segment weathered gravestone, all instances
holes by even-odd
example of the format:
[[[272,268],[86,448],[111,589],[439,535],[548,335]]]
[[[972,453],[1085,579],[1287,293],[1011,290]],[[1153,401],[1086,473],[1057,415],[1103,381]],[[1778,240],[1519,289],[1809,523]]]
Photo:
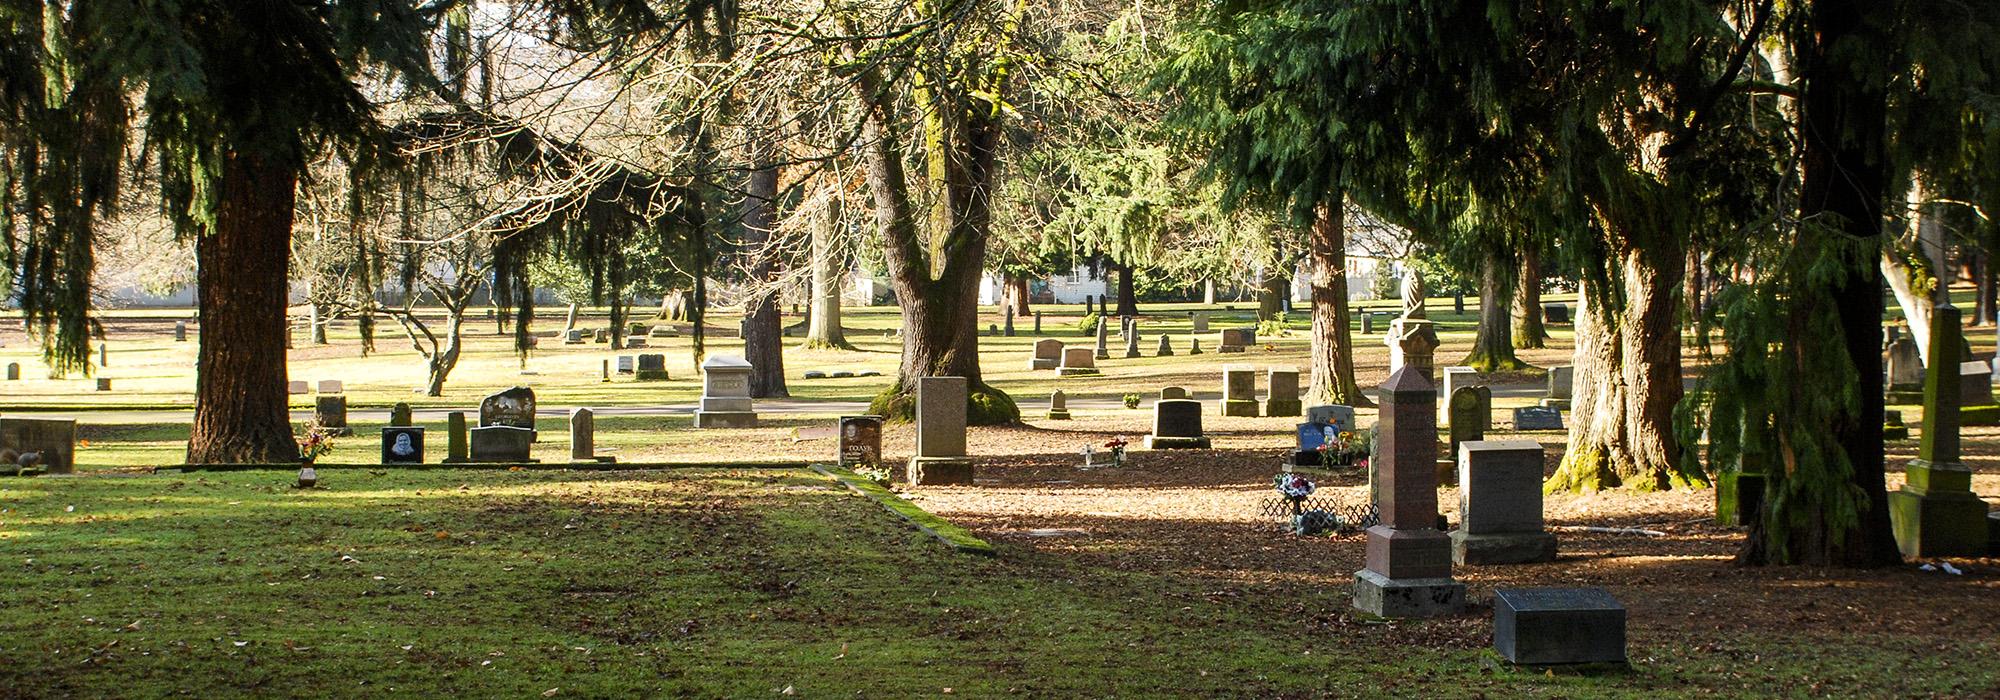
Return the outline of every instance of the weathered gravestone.
[[[624,342],[624,348],[644,348],[649,347],[649,342],[646,336],[639,335],[625,337]]]
[[[971,485],[974,481],[974,464],[966,455],[966,436],[968,397],[968,380],[963,377],[921,377],[918,384],[916,401],[917,427],[917,455],[910,460],[905,480],[912,485]]]
[[[112,379],[108,378],[96,378],[96,390],[100,392],[108,392],[112,390]]]
[[[1443,399],[1441,421],[1449,422],[1449,399],[1458,388],[1474,386],[1482,383],[1475,368],[1464,366],[1450,366],[1443,368],[1440,394]]]
[[[310,387],[307,382],[300,380],[295,380],[287,382],[287,391],[288,395],[304,395],[310,393]]]
[[[21,371],[19,363],[9,363],[6,368],[5,378],[9,381],[16,381],[20,380]]]
[[[1465,586],[1451,577],[1451,538],[1437,530],[1436,390],[1418,367],[1408,366],[1393,372],[1381,388],[1376,458],[1371,462],[1380,499],[1380,524],[1367,529],[1366,568],[1356,573],[1352,601],[1357,610],[1380,617],[1428,617],[1453,614],[1465,604]]]
[[[1009,306],[1005,308],[1003,330],[1004,337],[1013,337],[1015,334],[1015,326],[1014,322],[1015,314],[1013,307]]]
[[[615,457],[596,455],[594,449],[594,410],[580,407],[572,410],[569,421],[571,453],[570,457],[573,462],[591,462],[608,463],[616,461]]]
[[[1959,371],[1959,386],[1960,394],[1959,402],[1960,408],[1991,405],[1994,403],[1992,392],[1992,367],[1984,360],[1970,360],[1958,363]]]
[[[1496,589],[1494,596],[1494,648],[1507,662],[1520,665],[1543,666],[1626,663],[1626,609],[1602,588]]]
[[[387,425],[398,427],[405,427],[413,425],[413,415],[412,407],[407,402],[399,402],[392,407],[391,413]]]
[[[674,338],[678,337],[678,332],[676,327],[670,324],[664,323],[654,325],[648,334],[650,338],[660,339],[661,338]]]
[[[593,334],[593,342],[600,344],[609,343],[611,335],[609,329],[594,329]]]
[[[1099,370],[1094,366],[1094,356],[1092,351],[1087,348],[1076,347],[1062,349],[1062,364],[1058,370],[1060,376],[1094,375],[1099,374]]]
[[[1307,422],[1331,424],[1342,430],[1354,431],[1359,429],[1354,409],[1350,406],[1334,404],[1313,406],[1306,409],[1305,413]]]
[[[1373,312],[1363,311],[1360,312],[1361,322],[1361,333],[1367,335],[1375,333],[1375,315]]]
[[[1248,365],[1228,365],[1223,369],[1224,393],[1220,407],[1222,416],[1236,416],[1255,417],[1259,415],[1259,405],[1256,399],[1256,368]]]
[[[344,393],[344,383],[340,380],[320,380],[317,385],[317,393],[322,394],[339,394]]]
[[[839,419],[839,430],[838,463],[844,468],[867,466],[874,467],[882,464],[881,432],[883,420],[880,416],[844,416]]]
[[[1033,313],[1033,333],[1037,335],[1042,334],[1042,324],[1043,312],[1038,310]]]
[[[564,343],[571,345],[584,344],[587,342],[584,335],[585,331],[582,329],[576,329],[572,328],[564,331]]]
[[[1298,416],[1302,414],[1303,405],[1300,396],[1300,373],[1295,367],[1272,367],[1267,370],[1268,395],[1264,407],[1264,416]]]
[[[1491,389],[1482,385],[1475,387],[1459,387],[1449,396],[1448,448],[1451,454],[1458,454],[1461,445],[1467,442],[1484,440],[1485,433],[1490,427]],[[1458,469],[1447,469],[1452,473],[1447,483],[1457,483]]]
[[[1546,323],[1569,323],[1571,319],[1570,314],[1570,310],[1567,305],[1559,303],[1552,303],[1543,305],[1544,319]]]
[[[1960,459],[1960,404],[1962,389],[1946,369],[1961,367],[1961,342],[1960,311],[1947,303],[1934,308],[1930,341],[1930,365],[1926,373],[1924,414],[1918,457],[1907,465],[1904,487],[1888,495],[1892,528],[1902,555],[1912,559],[1954,556],[1981,556],[1985,550],[1987,505],[1970,491],[1971,471]]]
[[[1209,449],[1212,441],[1203,433],[1202,420],[1202,405],[1197,401],[1186,399],[1163,399],[1155,403],[1153,432],[1144,439],[1144,446],[1150,449]]]
[[[313,421],[333,435],[340,436],[353,434],[347,422],[347,405],[345,396],[323,394],[315,397]]]
[[[1056,390],[1051,395],[1049,408],[1046,417],[1052,420],[1071,420],[1071,414],[1066,405],[1066,393],[1060,390]]]
[[[1188,353],[1190,356],[1203,354],[1198,337],[1194,337],[1190,339],[1190,349]]]
[[[1030,365],[1030,370],[1044,370],[1057,369],[1060,365],[1063,357],[1064,343],[1059,340],[1049,338],[1036,341],[1034,345]]]
[[[1185,388],[1177,386],[1163,387],[1160,393],[1160,400],[1167,400],[1186,399],[1190,398],[1189,394]]]
[[[1171,356],[1176,355],[1171,345],[1170,337],[1163,333],[1160,337],[1156,348],[1155,357]]]
[[[1135,327],[1125,335],[1125,346],[1124,357],[1128,359],[1142,357],[1140,350],[1140,339]],[[1127,325],[1136,325],[1136,321],[1130,321]]]
[[[449,413],[447,419],[447,454],[444,463],[461,463],[469,461],[469,441],[466,413],[454,411]]]
[[[1221,331],[1221,340],[1215,352],[1221,353],[1245,353],[1248,346],[1256,345],[1256,328],[1234,328]]]
[[[565,332],[575,329],[578,310],[578,305],[572,302],[568,307],[563,328]]]
[[[526,429],[532,431],[536,430],[536,417],[537,403],[533,390],[523,386],[518,386],[487,396],[481,402],[479,420],[480,427],[505,426]]]
[[[536,439],[534,430],[504,425],[473,427],[469,432],[469,461],[478,462],[526,463],[536,461],[531,458],[532,446]]]
[[[386,427],[381,432],[381,444],[380,461],[384,464],[422,464],[425,459],[424,443],[425,427]]]
[[[183,321],[175,322],[174,338],[175,342],[187,342],[187,324]]]
[[[616,358],[616,372],[619,374],[632,374],[636,372],[636,357],[629,355],[621,355]]]
[[[1101,316],[1096,331],[1096,345],[1094,355],[1094,359],[1109,359],[1108,342],[1108,330],[1109,316]]]
[[[694,421],[695,428],[751,428],[757,426],[758,420],[750,393],[749,378],[753,366],[742,357],[718,355],[709,358],[701,366],[704,377],[704,389]]]
[[[1922,399],[1924,369],[1919,349],[1911,337],[1898,335],[1888,346],[1886,364],[1889,388],[1888,401],[1895,404],[1920,403]]]
[[[5,456],[8,464],[18,465],[22,455],[33,453],[39,455],[39,466],[48,474],[66,474],[74,472],[77,423],[75,419],[0,417],[0,456]]]
[[[1210,328],[1210,318],[1208,313],[1204,312],[1192,312],[1191,321],[1191,331],[1195,333],[1202,333],[1209,332]]]
[[[1513,409],[1514,428],[1521,431],[1536,430],[1563,430],[1564,426],[1560,412],[1552,408],[1536,406],[1538,407],[1521,407]]]
[[[1560,410],[1568,410],[1573,397],[1574,367],[1566,365],[1550,367],[1547,374],[1548,384],[1545,397],[1541,400],[1540,405]]]
[[[1474,440],[1458,444],[1457,472],[1460,485],[1459,528],[1451,533],[1454,563],[1461,564],[1514,564],[1552,561],[1556,558],[1557,539],[1544,529],[1542,481],[1545,448],[1531,440],[1495,441]]]
[[[665,367],[665,355],[657,353],[639,354],[636,358],[634,375],[636,381],[665,381],[669,379],[668,372]]]

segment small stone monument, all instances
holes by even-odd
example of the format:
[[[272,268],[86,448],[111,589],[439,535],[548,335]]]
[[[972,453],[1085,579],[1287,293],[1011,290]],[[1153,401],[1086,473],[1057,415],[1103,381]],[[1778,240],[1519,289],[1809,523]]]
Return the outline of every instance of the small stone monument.
[[[1013,337],[1015,334],[1015,323],[1014,325],[1015,313],[1012,306],[1006,306],[1005,311],[1002,335],[1006,337]]]
[[[1361,334],[1366,335],[1371,335],[1375,333],[1375,314],[1368,311],[1360,311],[1361,329]]]
[[[1246,351],[1247,347],[1255,345],[1257,341],[1255,328],[1234,328],[1221,331],[1221,340],[1215,352],[1222,353],[1241,353]]]
[[[1460,500],[1459,507],[1460,527],[1451,533],[1453,562],[1463,565],[1514,564],[1554,561],[1557,551],[1556,537],[1544,529],[1542,479],[1545,448],[1531,440],[1495,441],[1476,440],[1459,443],[1457,466]]]
[[[741,357],[718,355],[709,358],[701,366],[704,377],[704,389],[699,408],[695,413],[694,428],[751,428],[757,426],[758,420],[750,394],[749,379],[753,366]]]
[[[1098,327],[1096,331],[1096,347],[1094,355],[1095,359],[1109,359],[1108,342],[1108,316],[1100,316]]]
[[[1552,666],[1586,664],[1626,664],[1626,609],[1602,588],[1537,588],[1533,589],[1501,589],[1494,592],[1494,648],[1510,664],[1533,666]]]
[[[1066,405],[1066,393],[1060,390],[1056,390],[1051,395],[1049,408],[1046,417],[1051,420],[1071,420],[1071,415]]]
[[[881,432],[883,419],[878,416],[867,415],[863,416],[844,416],[839,419],[839,442],[837,459],[842,468],[852,468],[862,466],[878,466],[882,464]]]
[[[1153,432],[1144,439],[1144,446],[1150,449],[1209,449],[1212,441],[1202,432],[1202,406],[1197,400],[1183,399],[1163,399],[1155,403]]]
[[[1544,319],[1546,323],[1569,323],[1571,319],[1570,309],[1567,305],[1560,303],[1552,303],[1543,305]]]
[[[665,354],[647,353],[636,356],[636,367],[634,375],[636,381],[665,381],[669,379],[668,372],[665,367]]]
[[[1520,431],[1543,430],[1564,430],[1564,425],[1561,414],[1558,410],[1552,408],[1536,406],[1537,407],[1518,407],[1513,410],[1514,429]]]
[[[447,424],[447,455],[444,462],[449,464],[469,462],[469,449],[468,426],[465,412],[455,412],[448,413]]]
[[[634,374],[636,371],[636,357],[629,355],[621,355],[616,358],[617,365],[616,372],[621,375],[628,374]]]
[[[1457,454],[1460,445],[1468,441],[1483,440],[1486,432],[1490,429],[1491,388],[1484,386],[1463,386],[1453,391],[1449,398],[1448,421],[1449,448],[1452,454]]]
[[[1893,532],[1903,556],[1914,559],[1955,556],[1982,556],[1985,552],[1987,505],[1970,490],[1971,471],[1960,459],[1960,402],[1963,391],[1947,369],[1961,367],[1961,342],[1960,311],[1947,303],[1934,307],[1930,340],[1930,364],[1926,373],[1924,412],[1918,457],[1906,467],[1906,482],[1900,490],[1887,494]]]
[[[1210,318],[1208,313],[1196,311],[1198,312],[1191,312],[1191,332],[1198,333],[1210,332]]]
[[[1563,410],[1568,410],[1573,396],[1574,367],[1566,365],[1551,366],[1547,373],[1548,386],[1545,398],[1540,402],[1541,406]]]
[[[518,386],[487,396],[481,402],[479,420],[480,427],[505,426],[535,431],[537,403],[533,390],[527,387]]]
[[[1351,406],[1334,404],[1313,406],[1306,409],[1307,422],[1330,424],[1334,425],[1343,430],[1354,430],[1358,429],[1355,410]]]
[[[77,420],[71,419],[0,417],[0,452],[11,452],[17,455],[40,454],[39,466],[48,474],[67,474],[74,473]]]
[[[384,464],[421,464],[425,461],[424,441],[425,427],[385,427],[381,432],[381,444],[380,461]]]
[[[1301,416],[1303,406],[1300,396],[1300,372],[1294,367],[1272,367],[1267,370],[1269,391],[1264,408],[1264,416]]]
[[[1087,348],[1075,347],[1077,348],[1065,348],[1062,352],[1062,364],[1058,370],[1060,376],[1068,376],[1091,375],[1099,374],[1099,370],[1094,365],[1094,356],[1091,350]]]
[[[1430,321],[1420,318],[1403,317],[1392,322],[1385,339],[1391,348],[1390,359],[1391,374],[1407,365],[1416,367],[1430,384],[1435,378],[1432,362],[1433,354],[1440,342]]]
[[[565,323],[563,327],[565,333],[575,329],[578,311],[578,305],[574,303],[570,303],[567,309]]]
[[[392,407],[388,422],[388,426],[399,427],[413,426],[413,411],[411,405],[405,402],[399,402]]]
[[[1129,359],[1141,357],[1139,336],[1135,329],[1124,336],[1125,342],[1124,358]]]
[[[1388,618],[1429,617],[1454,613],[1464,605],[1465,586],[1451,577],[1451,539],[1437,530],[1436,435],[1436,390],[1418,366],[1406,366],[1392,373],[1380,390],[1380,417],[1375,460],[1370,460],[1376,476],[1381,523],[1367,529],[1366,568],[1356,573],[1352,604],[1364,613]]]
[[[1959,362],[1959,373],[1960,407],[1988,406],[1994,403],[1992,391],[1992,367],[1984,360],[1971,360]]]
[[[968,380],[963,377],[921,377],[918,381],[916,408],[917,455],[909,461],[905,480],[912,485],[971,485],[974,481],[974,463],[966,456],[966,436],[968,397]]]
[[[1228,365],[1223,369],[1224,387],[1224,394],[1220,407],[1222,416],[1258,417],[1259,413],[1259,405],[1256,399],[1256,368],[1248,365]]]
[[[1159,338],[1155,353],[1155,357],[1174,356],[1175,352],[1172,348],[1169,335],[1163,333]]]
[[[575,345],[584,344],[587,342],[584,336],[585,330],[572,328],[563,332],[564,343],[568,345]]]
[[[347,423],[347,405],[345,396],[336,394],[323,394],[316,397],[313,418],[314,422],[335,436],[344,436],[353,434]]]
[[[340,380],[320,380],[317,385],[317,393],[322,394],[340,394],[344,393],[344,383]]]
[[[1893,404],[1920,403],[1922,399],[1924,370],[1919,349],[1912,337],[1899,335],[1888,344],[1886,366],[1888,378],[1888,401]]]
[[[103,392],[108,392],[112,390],[112,379],[100,377],[96,379],[96,391]]]
[[[21,373],[20,363],[9,363],[6,368],[5,378],[9,381],[19,381]]]
[[[1203,354],[1198,337],[1194,337],[1190,339],[1190,349],[1188,353],[1190,356]]]
[[[304,395],[310,393],[310,387],[307,382],[300,380],[295,380],[287,382],[287,391],[288,395]]]
[[[1177,386],[1162,387],[1159,399],[1164,400],[1189,399],[1189,394],[1185,388]]]
[[[187,332],[187,323],[184,321],[177,321],[175,324],[174,338],[175,342],[187,342],[188,335]]]
[[[1042,321],[1043,315],[1041,311],[1038,310],[1033,312],[1033,333],[1037,335],[1042,334]]]
[[[596,455],[594,449],[594,410],[580,407],[572,410],[569,419],[571,454],[571,462],[611,463],[616,461],[615,457]]]
[[[1061,340],[1046,338],[1037,341],[1034,345],[1030,366],[1030,370],[1051,370],[1059,367],[1063,358],[1064,344]]]

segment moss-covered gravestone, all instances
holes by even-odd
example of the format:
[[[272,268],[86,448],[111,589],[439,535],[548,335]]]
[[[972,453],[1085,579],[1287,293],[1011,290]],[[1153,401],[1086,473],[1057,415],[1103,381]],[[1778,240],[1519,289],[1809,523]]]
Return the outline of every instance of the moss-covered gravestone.
[[[1906,467],[1906,482],[1900,490],[1889,494],[1890,515],[1897,544],[1905,557],[1980,556],[1986,551],[1987,505],[1970,491],[1971,472],[1960,460],[1960,385],[1961,345],[1960,310],[1947,304],[1936,306],[1932,319],[1930,362],[1926,372],[1924,396],[1925,406],[1918,457]]]

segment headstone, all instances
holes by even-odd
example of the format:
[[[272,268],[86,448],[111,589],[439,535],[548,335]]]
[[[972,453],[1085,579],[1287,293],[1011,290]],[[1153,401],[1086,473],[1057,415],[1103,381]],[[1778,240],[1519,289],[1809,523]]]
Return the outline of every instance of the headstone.
[[[593,339],[595,343],[601,344],[608,343],[610,339],[610,333],[609,329],[595,329],[593,332]]]
[[[1268,394],[1264,409],[1264,416],[1298,416],[1302,414],[1303,406],[1300,397],[1300,374],[1296,367],[1273,367],[1268,369]]]
[[[997,324],[990,324],[987,333],[988,336],[997,337],[1001,335],[1000,329]]]
[[[574,303],[570,303],[567,310],[565,323],[563,327],[566,333],[575,328],[578,310],[578,305]]]
[[[534,461],[531,457],[532,446],[536,439],[535,430],[507,425],[485,425],[469,430],[469,461],[476,462],[526,463]]]
[[[1159,399],[1164,400],[1171,400],[1186,399],[1190,398],[1189,394],[1185,388],[1176,386],[1162,388]]]
[[[1236,416],[1255,417],[1259,415],[1259,405],[1256,399],[1256,368],[1248,365],[1227,365],[1223,369],[1224,394],[1220,407],[1222,416]]]
[[[1547,398],[1567,401],[1573,398],[1574,367],[1568,365],[1550,366],[1547,375],[1548,381]]]
[[[1358,430],[1355,411],[1350,405],[1334,405],[1320,405],[1307,408],[1305,414],[1308,422],[1330,424],[1345,430]]]
[[[883,419],[879,416],[844,416],[839,419],[839,432],[838,463],[844,468],[852,468],[860,466],[880,466],[882,462],[881,433]]]
[[[1162,399],[1154,404],[1154,423],[1152,433],[1145,438],[1144,445],[1150,449],[1209,449],[1212,441],[1202,431],[1202,407],[1199,401],[1184,399]]]
[[[1051,420],[1070,420],[1071,416],[1066,404],[1066,393],[1060,390],[1056,390],[1051,394],[1049,407],[1046,417]]]
[[[564,343],[570,345],[583,344],[587,342],[584,336],[585,330],[572,328],[564,331]]]
[[[1901,410],[1885,410],[1883,436],[1884,440],[1903,440],[1909,438],[1909,429],[1903,422]]]
[[[381,433],[382,444],[380,456],[382,464],[422,464],[425,458],[424,441],[425,427],[385,427]]]
[[[1453,298],[1453,309],[1455,315],[1465,315],[1465,297],[1463,291],[1455,292]]]
[[[1204,312],[1193,312],[1191,319],[1192,328],[1191,331],[1195,333],[1202,333],[1209,332],[1210,317],[1208,313]]]
[[[1544,467],[1544,447],[1532,440],[1491,441],[1474,440],[1459,443],[1457,466],[1460,499],[1459,508],[1460,528],[1451,533],[1454,562],[1462,565],[1513,564],[1554,561],[1557,551],[1556,538],[1544,529],[1542,478]]]
[[[101,343],[99,347],[99,352],[98,367],[108,367],[108,344]]]
[[[638,381],[665,381],[669,379],[669,374],[665,366],[665,355],[658,353],[647,353],[636,356],[634,378]]]
[[[1385,339],[1391,348],[1390,367],[1392,373],[1406,366],[1414,366],[1422,373],[1428,383],[1434,382],[1435,376],[1432,361],[1433,355],[1440,342],[1430,321],[1424,319],[1404,317],[1392,321]]]
[[[1913,559],[1958,556],[1982,556],[1985,551],[1987,504],[1970,491],[1971,471],[1960,459],[1960,401],[1963,396],[1962,379],[1951,376],[1950,368],[1962,367],[1960,311],[1947,303],[1936,306],[1932,314],[1930,361],[1926,374],[1923,420],[1918,457],[1906,466],[1906,480],[1901,489],[1888,495],[1892,529],[1903,556]]]
[[[16,381],[20,380],[21,371],[19,363],[9,363],[6,368],[5,378],[9,381]]]
[[[1512,664],[1535,666],[1626,663],[1626,609],[1602,588],[1536,588],[1532,589],[1499,589],[1494,592],[1494,647],[1502,658]]]
[[[537,406],[534,392],[530,388],[518,386],[490,395],[481,401],[479,421],[480,427],[503,426],[521,428],[529,431],[531,440],[537,439],[535,418]]]
[[[187,342],[187,324],[183,321],[177,321],[175,324],[174,338],[176,342]]]
[[[1482,441],[1490,425],[1491,389],[1484,386],[1458,388],[1450,396],[1448,404],[1449,419],[1448,423],[1449,447],[1451,454],[1458,454],[1460,445],[1472,441]],[[1450,483],[1457,483],[1455,476]]]
[[[1520,407],[1513,409],[1514,429],[1518,431],[1543,430],[1563,430],[1564,426],[1560,411],[1552,408],[1536,406],[1537,407]]]
[[[1367,529],[1366,568],[1356,573],[1353,600],[1356,609],[1382,618],[1429,617],[1454,613],[1464,604],[1465,586],[1451,578],[1451,539],[1437,528],[1436,389],[1417,366],[1408,366],[1394,372],[1381,387],[1376,459],[1371,459],[1379,500],[1380,524]]]
[[[342,436],[351,434],[347,419],[347,405],[345,396],[337,394],[323,394],[316,397],[313,420],[321,427],[333,434]]]
[[[1109,359],[1108,342],[1108,330],[1109,316],[1100,316],[1096,336],[1096,347],[1094,355],[1095,359]]]
[[[413,420],[413,411],[411,405],[405,402],[399,402],[393,406],[388,422],[388,426],[399,427],[406,427],[414,425]]]
[[[1059,368],[1062,360],[1064,351],[1064,345],[1062,341],[1050,338],[1037,341],[1034,345],[1030,366],[1031,370],[1047,370]]]
[[[1456,389],[1481,383],[1476,369],[1466,366],[1451,366],[1443,368],[1439,394],[1447,400]]]
[[[1042,323],[1043,313],[1038,310],[1033,313],[1034,322],[1033,327],[1033,333],[1037,335],[1042,334]]]
[[[1889,390],[1893,393],[1906,394],[1920,402],[1923,382],[1923,366],[1918,346],[1912,338],[1900,335],[1890,342],[1887,351],[1886,369],[1888,376]]]
[[[1014,319],[1015,315],[1013,307],[1009,306],[1005,308],[1003,331],[1004,337],[1013,337],[1015,333]]]
[[[340,380],[320,380],[317,385],[317,393],[322,394],[339,394],[344,393],[344,383]]]
[[[1255,345],[1257,341],[1255,328],[1234,328],[1221,331],[1221,340],[1216,350],[1219,353],[1238,353],[1245,352],[1247,347]]]
[[[1361,333],[1365,335],[1375,334],[1375,313],[1364,311],[1360,313],[1361,319]]]
[[[96,378],[96,390],[99,392],[108,392],[112,390],[112,380],[109,378]]]
[[[849,378],[857,376],[859,375],[855,372],[850,370],[835,370],[829,373],[829,377],[834,379]]]
[[[1125,342],[1125,346],[1124,357],[1128,359],[1141,357],[1139,336],[1135,327],[1124,336]]]
[[[1571,319],[1570,310],[1568,306],[1561,303],[1552,303],[1543,305],[1544,317],[1546,323],[1569,323]]]
[[[1308,420],[1295,426],[1295,444],[1292,454],[1287,458],[1286,465],[1292,467],[1320,467],[1329,466],[1327,456],[1321,450],[1321,446],[1328,446],[1329,451],[1338,444],[1339,428],[1329,423]]]
[[[636,357],[629,355],[623,355],[616,358],[616,370],[618,374],[632,374],[636,372]]]
[[[917,454],[909,461],[905,480],[912,485],[971,485],[974,481],[974,464],[966,455],[967,436],[968,380],[963,377],[920,377],[918,383],[916,402],[916,432]]]
[[[629,348],[642,348],[649,347],[649,342],[646,336],[638,335],[629,336],[624,339],[624,347]]]
[[[1992,392],[1992,368],[1985,360],[1972,360],[1959,363],[1960,372],[1960,407],[1981,406],[1994,404]]]
[[[670,324],[664,323],[653,325],[648,335],[651,338],[659,339],[662,338],[673,338],[678,337],[678,332],[676,327]]]
[[[65,474],[74,473],[77,420],[71,419],[0,417],[0,452],[9,451],[17,455],[38,454],[40,467],[48,474]]]
[[[448,414],[447,425],[448,432],[447,453],[444,463],[461,463],[469,461],[469,442],[467,421],[465,412],[454,411]]]
[[[1084,299],[1085,306],[1084,313],[1086,316],[1093,313],[1093,299],[1090,295],[1086,295]]]
[[[580,407],[572,410],[569,421],[571,453],[571,461],[576,462],[614,462],[616,458],[596,456],[594,449],[594,410]]]
[[[704,378],[704,388],[699,407],[695,414],[694,428],[749,428],[757,426],[758,420],[750,393],[749,376],[754,367],[741,357],[718,355],[709,358],[701,366]]]
[[[1062,363],[1058,370],[1060,376],[1094,375],[1100,372],[1094,365],[1094,354],[1089,348],[1075,347],[1062,349]]]
[[[300,380],[288,381],[287,388],[288,395],[302,395],[310,393],[310,387],[307,382]]]

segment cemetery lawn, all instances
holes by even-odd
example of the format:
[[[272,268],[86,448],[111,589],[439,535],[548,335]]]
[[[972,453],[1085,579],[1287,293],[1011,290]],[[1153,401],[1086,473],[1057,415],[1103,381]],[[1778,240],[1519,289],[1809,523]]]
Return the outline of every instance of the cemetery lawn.
[[[289,471],[19,479],[0,482],[0,697],[465,696],[966,696],[1533,697],[1990,695],[2000,688],[1992,566],[1957,580],[1900,571],[1741,570],[1713,559],[1655,567],[1620,543],[1581,537],[1558,564],[1471,572],[1476,599],[1497,583],[1604,585],[1607,574],[1632,585],[1613,589],[1632,609],[1632,673],[1595,676],[1511,671],[1489,663],[1487,609],[1440,621],[1373,624],[1347,613],[1353,541],[1286,537],[1176,502],[1216,491],[1249,499],[1270,470],[1220,450],[1212,463],[1087,472],[1076,484],[1047,483],[1057,473],[1003,460],[989,470],[996,483],[915,494],[1000,547],[997,558],[959,555],[809,470],[690,469],[640,472],[327,470],[320,489],[291,489]],[[1085,538],[1031,536],[1035,516],[1003,513],[1022,492],[1071,503],[1089,487],[1106,492],[1104,511],[1053,520],[1099,533]],[[1646,547],[1670,555],[1714,533],[1696,527]],[[1001,502],[980,516],[965,505],[982,492]]]

